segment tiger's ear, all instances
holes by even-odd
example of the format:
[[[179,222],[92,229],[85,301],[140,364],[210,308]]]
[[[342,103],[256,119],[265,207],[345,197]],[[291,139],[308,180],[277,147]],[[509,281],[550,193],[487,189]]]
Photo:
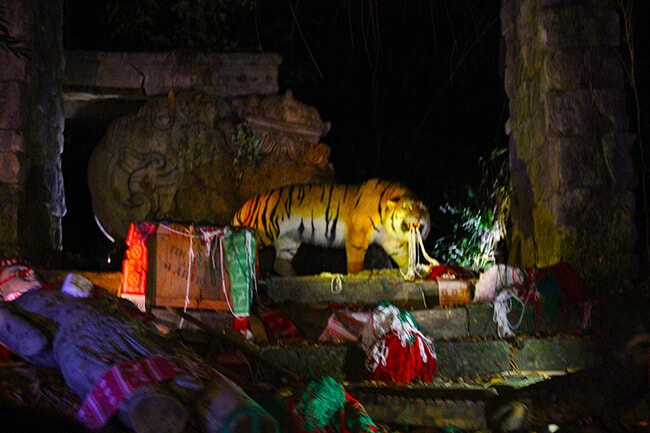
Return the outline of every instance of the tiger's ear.
[[[397,207],[398,204],[401,198],[402,197],[397,196],[387,200],[387,205],[390,209],[391,208]]]

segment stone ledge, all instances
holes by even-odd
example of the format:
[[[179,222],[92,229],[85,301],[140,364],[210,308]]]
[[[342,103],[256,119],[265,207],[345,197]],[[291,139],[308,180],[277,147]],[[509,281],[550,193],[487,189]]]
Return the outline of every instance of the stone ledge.
[[[494,310],[491,304],[474,302],[452,307],[439,307],[438,302],[438,281],[424,281],[410,282],[392,273],[382,273],[372,276],[365,272],[355,276],[324,275],[271,279],[266,281],[268,295],[289,318],[308,341],[315,342],[327,326],[328,317],[338,308],[332,306],[343,306],[354,305],[355,309],[370,311],[382,301],[388,301],[399,307],[410,311],[424,334],[435,339],[498,337],[497,327],[494,321]],[[560,305],[556,311],[544,311],[541,305],[537,310],[532,306],[528,306],[522,315],[521,309],[514,308],[508,316],[512,324],[521,323],[520,327],[515,329],[516,335],[543,332],[547,334],[580,329],[585,305]],[[333,290],[336,285],[340,290]]]
[[[374,421],[394,425],[422,426],[448,430],[452,428],[459,429],[463,431],[484,431],[487,426],[485,415],[485,401],[443,399],[437,398],[411,398],[388,395],[375,391],[376,395],[365,393],[354,396],[359,399],[368,413]]]
[[[598,342],[590,338],[560,337],[548,338],[520,338],[512,340],[438,341],[434,343],[438,360],[438,367],[435,380],[452,380],[508,374],[517,376],[521,372],[541,371],[568,372],[595,365],[602,360],[602,351]],[[269,346],[262,349],[264,358],[290,369],[300,377],[308,378],[328,375],[340,380],[358,382],[368,379],[368,372],[364,369],[365,355],[359,346],[351,345]],[[265,366],[259,366],[263,371]]]
[[[115,93],[125,96],[153,96],[167,93],[172,90],[190,89],[199,90],[205,93],[224,97],[252,94],[272,94],[278,92],[277,76],[282,57],[276,54],[240,53],[195,53],[175,52],[147,53],[111,52],[69,50],[65,52],[66,64],[63,86],[69,90],[82,90],[99,94]]]
[[[397,270],[377,270],[375,271],[364,271],[355,275],[330,274],[326,273],[310,276],[284,277],[269,278],[266,282],[268,296],[275,302],[280,303],[288,301],[303,304],[326,303],[334,303],[343,305],[352,304],[359,306],[369,305],[374,306],[384,300],[404,308],[427,308],[440,304],[439,282],[432,280],[426,280],[406,281]],[[472,298],[473,288],[473,282],[465,280],[457,280],[467,286],[468,294],[468,300]]]

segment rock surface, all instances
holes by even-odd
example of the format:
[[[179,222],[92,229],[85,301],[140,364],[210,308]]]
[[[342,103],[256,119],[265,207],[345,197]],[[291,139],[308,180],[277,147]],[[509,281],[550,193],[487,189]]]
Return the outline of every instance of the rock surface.
[[[315,109],[295,100],[290,91],[283,95],[253,96],[232,100],[186,91],[152,99],[137,112],[117,119],[112,123],[106,135],[93,152],[89,161],[88,178],[94,212],[106,231],[118,239],[124,239],[130,222],[170,220],[186,224],[196,223],[226,225],[245,199],[257,192],[293,183],[312,183],[332,180],[334,172],[329,160],[330,148],[319,140],[329,129],[329,124],[321,121]]]

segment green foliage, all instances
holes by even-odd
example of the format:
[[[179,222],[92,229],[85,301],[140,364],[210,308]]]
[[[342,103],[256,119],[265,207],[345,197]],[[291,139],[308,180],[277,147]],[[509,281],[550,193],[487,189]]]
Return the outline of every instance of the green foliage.
[[[482,160],[480,164],[481,181],[476,194],[471,186],[466,187],[466,196],[458,199],[457,203],[452,204],[448,202],[440,206],[441,217],[438,225],[443,235],[436,239],[434,248],[435,254],[443,263],[456,264],[477,271],[489,267],[497,261],[496,253],[500,243],[504,242],[509,218],[510,202],[509,173],[506,148],[497,148],[487,161]]]
[[[232,134],[231,138],[233,147],[236,151],[235,164],[246,163],[256,165],[261,156],[261,140],[257,138],[246,122],[244,122],[237,125]]]
[[[241,22],[252,20],[255,0],[132,0],[127,2],[119,0],[107,0],[106,5],[108,16],[108,21],[116,37],[141,41],[142,49],[207,48],[223,52],[251,49],[252,35],[241,34],[241,28],[251,28],[250,24],[243,26]]]

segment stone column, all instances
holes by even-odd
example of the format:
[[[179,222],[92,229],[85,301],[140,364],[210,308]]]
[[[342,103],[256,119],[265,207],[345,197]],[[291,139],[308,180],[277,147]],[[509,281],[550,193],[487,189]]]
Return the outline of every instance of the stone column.
[[[506,128],[509,135],[512,183],[512,228],[510,234],[511,262],[516,265],[546,267],[565,260],[576,268],[593,288],[616,288],[615,284],[633,275],[639,262],[633,251],[637,236],[633,216],[635,210],[632,153],[635,137],[629,131],[629,114],[626,107],[627,82],[619,53],[621,25],[615,1],[601,0],[503,0],[501,13],[502,29],[506,47],[505,87],[509,98],[510,116]]]
[[[36,263],[46,264],[52,261],[61,249],[61,220],[65,213],[65,206],[60,156],[63,150],[63,132],[64,124],[62,90],[64,62],[62,36],[62,0],[0,0],[5,22],[12,37],[21,41],[29,51],[28,57],[19,57],[0,49],[0,100],[0,202],[0,255],[5,256],[19,254]]]

